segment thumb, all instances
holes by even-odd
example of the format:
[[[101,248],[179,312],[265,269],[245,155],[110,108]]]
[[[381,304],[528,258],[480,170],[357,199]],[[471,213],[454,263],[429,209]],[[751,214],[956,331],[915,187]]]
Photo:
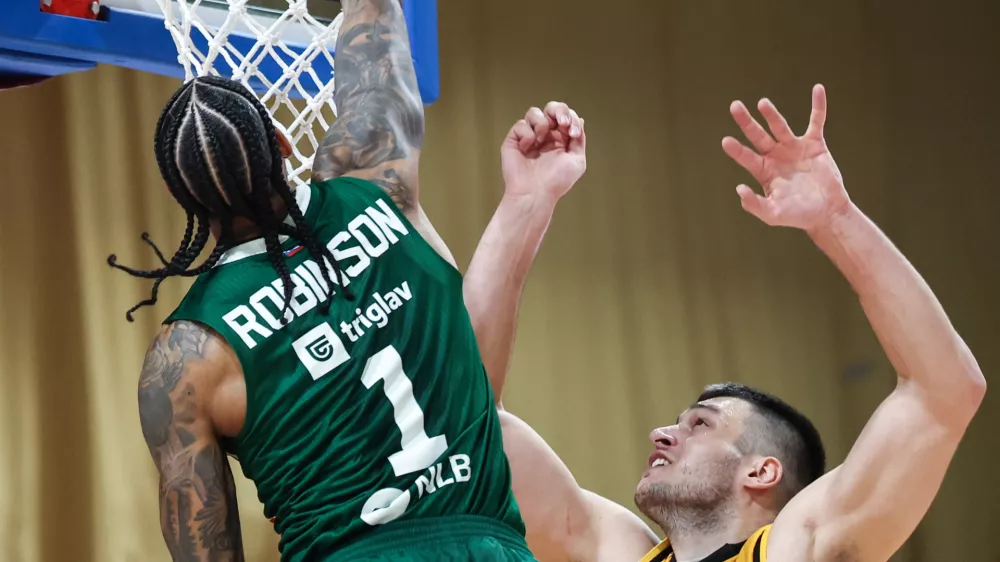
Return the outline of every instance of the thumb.
[[[737,193],[740,197],[743,209],[768,225],[773,225],[774,216],[770,203],[768,199],[755,193],[751,188],[741,183],[737,188]]]

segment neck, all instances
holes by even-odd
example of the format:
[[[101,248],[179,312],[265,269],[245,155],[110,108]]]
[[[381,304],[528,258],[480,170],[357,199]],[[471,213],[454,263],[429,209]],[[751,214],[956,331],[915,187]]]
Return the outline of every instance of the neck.
[[[231,229],[232,246],[237,244],[262,237],[263,233],[260,227],[248,218],[240,216],[237,216],[232,219]],[[279,195],[275,194],[271,200],[272,209],[276,215],[279,222],[284,221],[288,215],[288,209],[284,202]],[[222,237],[223,231],[222,222],[215,217],[210,220],[210,230],[217,243]],[[295,191],[295,187],[291,187],[294,196]]]
[[[734,506],[726,504],[713,509],[691,508],[673,509],[657,522],[670,541],[676,562],[694,562],[703,559],[728,544],[737,544],[746,540],[757,530],[773,521],[773,516],[768,517],[763,514],[738,514]]]
[[[259,238],[263,237],[263,232],[258,225],[248,220],[241,217],[237,217],[232,221],[231,234],[231,246]],[[222,223],[217,219],[212,218],[210,225],[210,230],[217,243],[221,240],[223,231]]]

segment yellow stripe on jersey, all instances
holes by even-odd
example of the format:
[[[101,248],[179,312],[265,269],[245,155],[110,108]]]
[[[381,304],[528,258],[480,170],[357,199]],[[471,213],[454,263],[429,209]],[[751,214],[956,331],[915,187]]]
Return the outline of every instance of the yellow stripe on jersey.
[[[771,526],[767,525],[758,530],[741,544],[726,545],[700,562],[767,562],[766,553],[769,533]],[[674,562],[673,550],[668,539],[665,539],[642,558],[639,562]]]
[[[767,550],[769,534],[771,525],[769,525],[758,531],[758,545],[757,552],[759,553],[755,559],[758,562],[766,562]]]
[[[670,544],[668,539],[664,539],[660,544],[655,547],[640,560],[640,562],[661,562],[665,560],[667,556],[672,554],[672,549],[670,549]]]

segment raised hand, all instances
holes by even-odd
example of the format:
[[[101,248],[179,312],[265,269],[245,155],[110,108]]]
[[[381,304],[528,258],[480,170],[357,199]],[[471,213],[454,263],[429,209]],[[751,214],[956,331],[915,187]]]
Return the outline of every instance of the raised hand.
[[[770,134],[753,118],[742,102],[736,101],[729,107],[732,116],[756,151],[749,148],[729,135],[723,139],[722,146],[725,153],[748,171],[762,185],[763,197],[742,183],[737,189],[744,209],[769,225],[792,227],[812,232],[824,228],[839,214],[847,210],[851,203],[843,184],[842,176],[826,144],[823,134],[827,111],[826,92],[822,85],[815,85],[812,92],[812,109],[809,126],[803,136],[795,136],[785,119],[768,99],[761,99],[757,106],[769,126]]]
[[[525,194],[544,195],[557,199],[565,195],[586,171],[586,135],[583,121],[572,108],[561,102],[549,102],[544,110],[534,107],[527,112],[526,116],[512,127],[501,148],[502,171],[506,186],[506,193],[514,195]]]

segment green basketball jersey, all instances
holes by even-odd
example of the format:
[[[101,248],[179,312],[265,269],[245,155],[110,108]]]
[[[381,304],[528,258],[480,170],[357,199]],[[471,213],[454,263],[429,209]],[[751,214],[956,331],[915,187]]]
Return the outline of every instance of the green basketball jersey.
[[[294,285],[293,302],[282,323],[283,285],[266,256],[263,240],[247,242],[228,251],[213,270],[198,278],[176,311],[166,321],[189,320],[207,325],[226,339],[241,361],[247,390],[246,422],[235,442],[226,446],[238,457],[245,475],[255,483],[267,517],[274,519],[284,561],[320,560],[376,527],[396,521],[454,515],[486,516],[505,524],[523,538],[524,527],[510,488],[511,480],[492,394],[463,299],[462,276],[427,244],[382,190],[373,184],[351,177],[297,189],[296,198],[317,239],[331,250],[346,275],[341,288],[330,268],[335,291],[328,313],[322,312],[327,293],[318,259],[294,240],[285,240],[282,248]],[[354,300],[346,298],[344,287],[353,292]]]

